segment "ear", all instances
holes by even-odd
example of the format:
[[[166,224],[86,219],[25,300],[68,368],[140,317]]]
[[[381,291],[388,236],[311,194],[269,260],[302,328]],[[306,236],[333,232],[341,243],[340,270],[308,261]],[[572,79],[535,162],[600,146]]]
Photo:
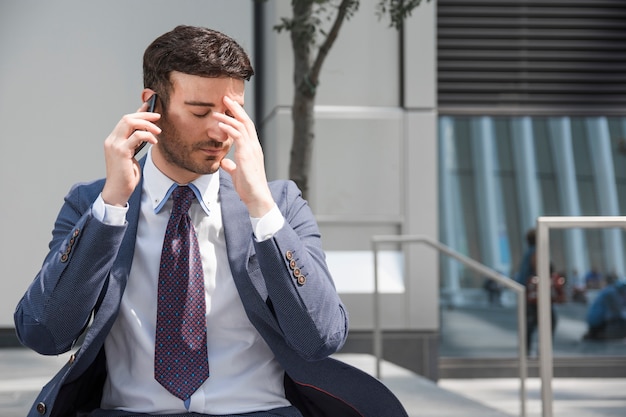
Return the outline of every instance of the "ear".
[[[149,88],[146,88],[142,90],[141,97],[142,102],[146,102],[154,93],[155,95],[155,91]]]

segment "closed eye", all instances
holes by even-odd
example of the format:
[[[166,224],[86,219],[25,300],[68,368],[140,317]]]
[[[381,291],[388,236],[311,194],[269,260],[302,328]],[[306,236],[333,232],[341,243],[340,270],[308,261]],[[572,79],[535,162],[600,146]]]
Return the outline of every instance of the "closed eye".
[[[192,113],[195,117],[199,118],[203,118],[207,116],[211,113],[210,109],[209,111],[202,113],[203,114]]]

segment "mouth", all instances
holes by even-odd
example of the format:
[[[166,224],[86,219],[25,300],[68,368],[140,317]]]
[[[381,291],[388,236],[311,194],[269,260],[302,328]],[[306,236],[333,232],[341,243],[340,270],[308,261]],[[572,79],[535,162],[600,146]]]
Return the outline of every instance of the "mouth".
[[[199,144],[196,146],[196,150],[198,150],[206,154],[212,155],[216,155],[221,154],[224,148],[223,144],[221,142],[213,141],[209,141],[211,142],[206,142]]]
[[[212,160],[220,158],[223,154],[222,149],[210,148],[200,148],[199,150],[207,159]]]

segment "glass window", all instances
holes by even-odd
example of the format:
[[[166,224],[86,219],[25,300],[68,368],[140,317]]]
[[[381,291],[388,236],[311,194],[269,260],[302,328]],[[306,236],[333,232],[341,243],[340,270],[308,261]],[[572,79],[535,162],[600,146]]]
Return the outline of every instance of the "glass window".
[[[481,145],[472,127],[486,117],[448,117],[453,124],[454,161],[444,158],[440,161],[442,175],[452,177],[458,186],[453,190],[455,216],[440,217],[442,222],[451,217],[462,223],[455,226],[463,231],[463,247],[452,248],[484,264],[495,256],[484,251],[500,251],[510,257],[511,270],[500,272],[513,277],[526,247],[525,238],[526,231],[520,220],[523,211],[535,205],[539,208],[539,216],[602,215],[601,208],[617,202],[620,215],[626,215],[626,118],[546,117],[531,118],[531,151],[519,153],[513,129],[514,117],[494,117],[487,126],[493,126],[493,151],[491,155],[476,154]],[[588,271],[595,267],[602,274],[609,272],[608,243],[626,247],[626,232],[617,233],[619,239],[608,239],[603,229],[587,229],[576,235],[570,229],[550,231],[550,255],[555,271],[569,279],[565,292],[565,302],[557,307],[556,312],[562,323],[556,335],[555,353],[569,354],[568,347],[577,346],[586,331],[585,317],[587,306],[578,299],[576,291]],[[442,268],[442,274],[453,272],[460,276],[442,276],[441,284],[457,290],[456,302],[474,307],[472,314],[480,316],[478,306],[490,306],[494,299],[483,279],[465,268],[461,271]],[[485,236],[485,230],[493,230],[480,223],[493,220],[479,216],[477,173],[481,163],[492,166],[496,185],[490,192],[499,194],[484,197],[498,202],[502,212],[502,223],[494,236]],[[501,318],[515,322],[515,295],[499,287],[497,302],[506,309],[501,311]],[[442,356],[463,352],[457,344],[453,348],[442,340]],[[611,155],[613,168],[609,173],[597,155]],[[451,312],[442,316],[442,328],[453,325]],[[622,257],[622,264],[617,266],[618,277],[625,279],[626,260]],[[537,195],[525,195],[519,185],[526,184],[526,189],[537,189]],[[600,139],[604,133],[603,126],[608,126],[610,141]],[[511,355],[517,355],[514,344],[503,349]],[[449,204],[449,193],[440,197],[441,204]],[[592,298],[597,290],[589,287],[587,295]],[[610,187],[600,180],[600,172],[603,179],[608,176]],[[607,190],[618,194],[607,198]],[[493,323],[486,326],[494,332]],[[442,229],[451,225],[440,224]],[[608,348],[607,354],[615,353]],[[527,167],[534,167],[531,173]]]

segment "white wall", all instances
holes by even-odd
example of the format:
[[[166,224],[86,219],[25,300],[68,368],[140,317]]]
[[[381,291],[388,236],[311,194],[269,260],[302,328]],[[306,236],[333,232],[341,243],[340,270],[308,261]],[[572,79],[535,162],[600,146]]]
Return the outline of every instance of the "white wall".
[[[142,84],[141,64],[144,49],[154,38],[180,24],[207,26],[225,32],[239,41],[247,51],[252,52],[252,2],[248,0],[147,0],[90,2],[78,0],[37,1],[33,0],[5,0],[0,3],[0,193],[0,229],[2,233],[0,256],[0,329],[13,327],[13,311],[19,299],[39,269],[46,253],[55,217],[70,186],[75,182],[91,180],[104,175],[102,148],[103,141],[123,114],[133,112],[139,107]],[[248,85],[245,105],[249,111],[254,98],[252,93],[253,85]]]

